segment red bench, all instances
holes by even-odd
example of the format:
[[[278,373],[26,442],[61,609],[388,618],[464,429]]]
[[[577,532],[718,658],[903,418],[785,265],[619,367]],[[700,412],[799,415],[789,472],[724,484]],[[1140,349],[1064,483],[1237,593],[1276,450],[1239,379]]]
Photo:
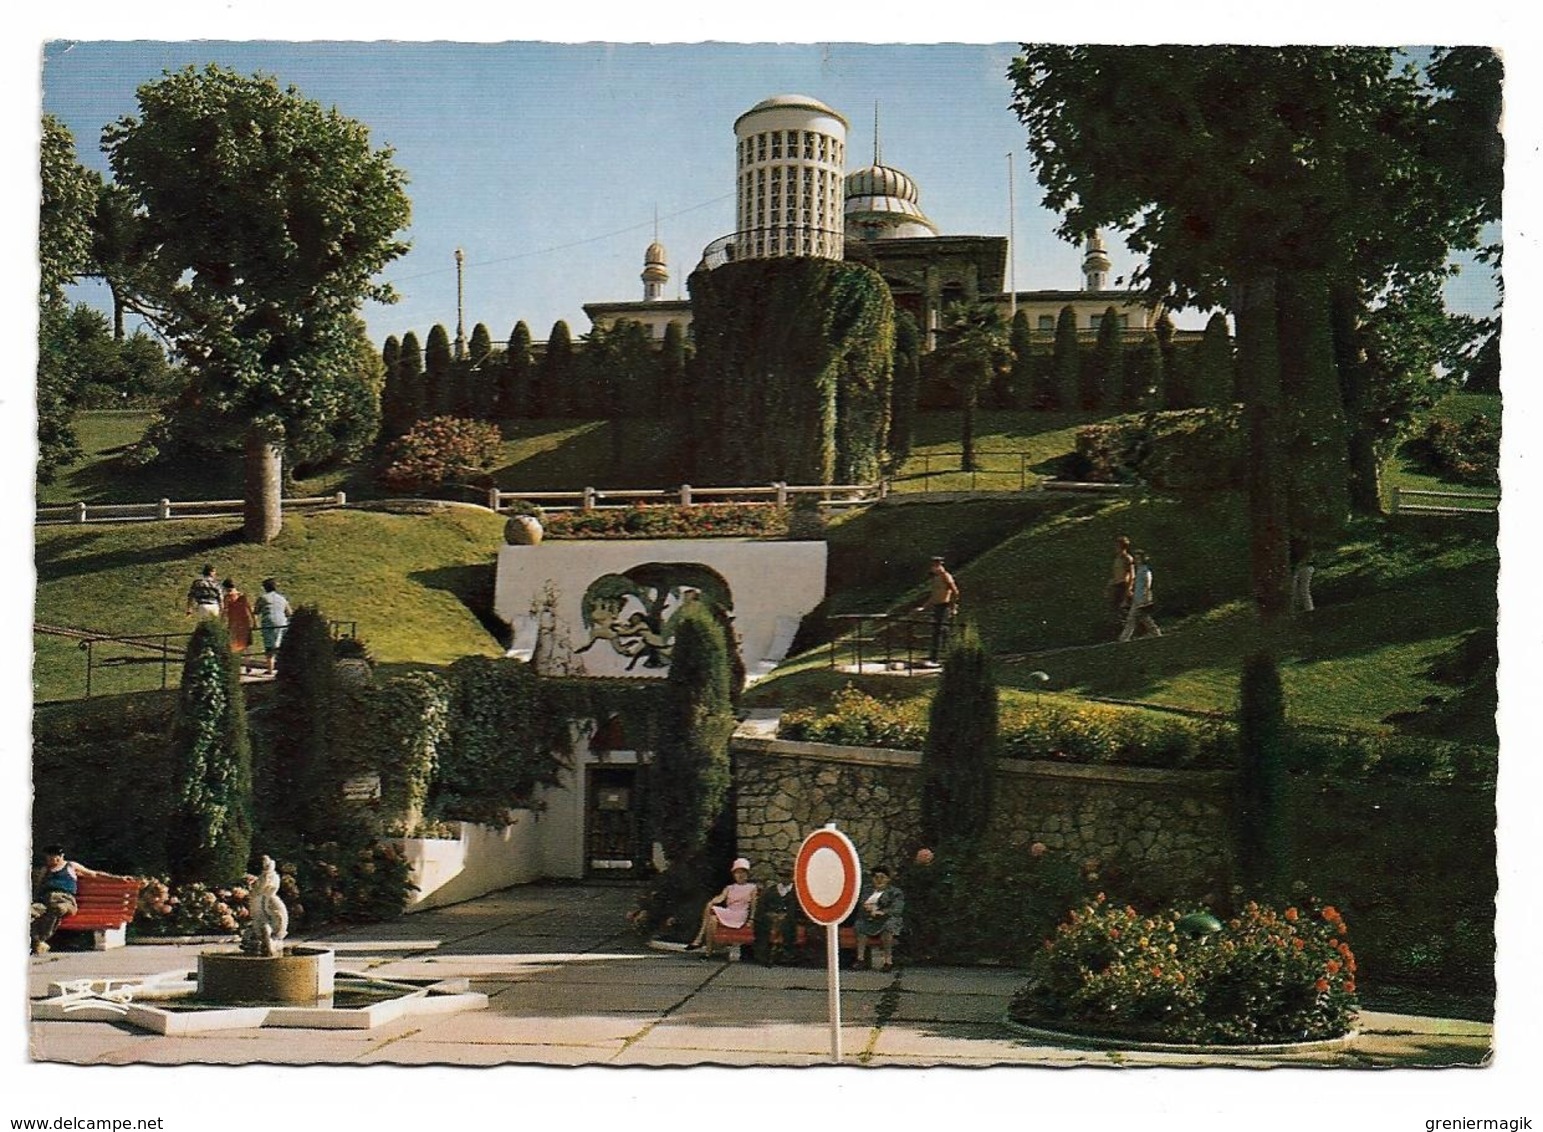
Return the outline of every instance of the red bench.
[[[716,931],[715,937],[717,945],[728,947],[731,961],[739,959],[739,949],[744,946],[753,944],[755,937],[753,926],[748,924],[738,928],[719,926]],[[849,926],[840,926],[838,933],[838,949],[855,950],[857,942],[855,929]],[[809,933],[806,925],[800,923],[797,930],[797,947],[802,950],[809,942]],[[869,938],[870,945],[879,945],[879,937],[873,936]]]
[[[123,946],[126,942],[126,926],[134,917],[141,885],[138,879],[81,875],[77,881],[77,911],[61,920],[58,930],[94,933],[93,950],[101,950]]]

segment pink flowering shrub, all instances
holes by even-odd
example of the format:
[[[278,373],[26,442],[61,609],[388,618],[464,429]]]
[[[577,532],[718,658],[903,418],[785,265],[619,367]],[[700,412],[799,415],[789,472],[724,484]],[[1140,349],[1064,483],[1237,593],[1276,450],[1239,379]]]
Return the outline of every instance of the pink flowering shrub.
[[[1348,944],[1346,923],[1334,907],[1290,906],[1281,911],[1252,902],[1210,935],[1186,933],[1186,914],[1174,908],[1148,916],[1107,902],[1102,893],[1072,913],[1028,963],[1029,982],[1013,1001],[1013,1016],[1031,1024],[1148,1040],[1195,1043],[1269,1044],[1333,1038],[1348,1032],[1356,1009],[1356,959]]]
[[[481,421],[442,416],[420,422],[388,448],[379,478],[383,486],[395,491],[423,491],[446,484],[480,483],[497,463],[501,450],[501,435],[497,426]]]

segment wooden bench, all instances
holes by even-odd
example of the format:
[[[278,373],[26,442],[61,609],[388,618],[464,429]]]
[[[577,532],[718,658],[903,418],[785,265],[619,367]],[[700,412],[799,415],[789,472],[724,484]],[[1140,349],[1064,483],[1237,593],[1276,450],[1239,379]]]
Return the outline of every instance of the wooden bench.
[[[124,946],[126,942],[126,927],[136,913],[138,896],[141,886],[139,880],[100,876],[80,876],[77,881],[77,911],[61,920],[58,930],[93,933],[93,950],[103,950]]]

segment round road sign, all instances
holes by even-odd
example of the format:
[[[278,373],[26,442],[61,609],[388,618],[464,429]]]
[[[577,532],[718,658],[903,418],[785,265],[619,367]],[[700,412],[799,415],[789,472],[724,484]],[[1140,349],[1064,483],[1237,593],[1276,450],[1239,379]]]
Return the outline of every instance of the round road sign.
[[[849,838],[831,825],[809,834],[801,844],[796,859],[794,873],[795,890],[804,912],[817,924],[828,926],[838,924],[850,914],[858,902],[861,879],[861,867],[857,852]]]

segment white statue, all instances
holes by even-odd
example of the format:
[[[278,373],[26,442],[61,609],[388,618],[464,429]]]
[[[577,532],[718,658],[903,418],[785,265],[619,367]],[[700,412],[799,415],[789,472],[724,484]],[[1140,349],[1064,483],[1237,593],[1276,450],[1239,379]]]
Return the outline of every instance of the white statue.
[[[270,957],[279,954],[278,943],[286,937],[288,920],[287,908],[279,896],[280,878],[274,861],[266,855],[261,858],[261,871],[249,888],[248,903],[250,922],[243,937],[242,950]]]

